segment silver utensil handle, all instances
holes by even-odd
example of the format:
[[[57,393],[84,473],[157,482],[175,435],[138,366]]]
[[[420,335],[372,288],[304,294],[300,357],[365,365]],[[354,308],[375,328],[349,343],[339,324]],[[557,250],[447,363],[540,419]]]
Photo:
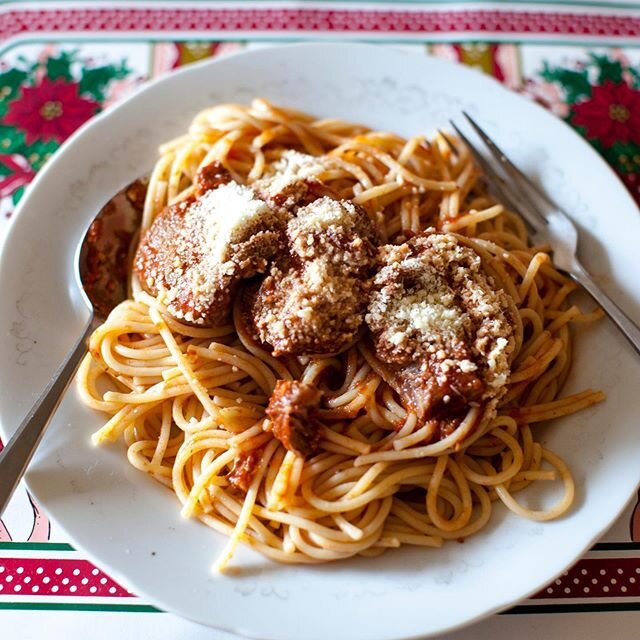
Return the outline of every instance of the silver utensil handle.
[[[576,264],[570,273],[571,277],[585,289],[603,309],[605,312],[627,339],[640,356],[640,327],[634,323],[616,303],[608,297],[587,272],[580,264]]]
[[[24,473],[44,433],[46,428],[78,366],[87,349],[86,340],[94,327],[91,318],[82,335],[67,358],[57,371],[43,392],[24,419],[12,437],[0,453],[0,517],[4,511],[13,493]]]

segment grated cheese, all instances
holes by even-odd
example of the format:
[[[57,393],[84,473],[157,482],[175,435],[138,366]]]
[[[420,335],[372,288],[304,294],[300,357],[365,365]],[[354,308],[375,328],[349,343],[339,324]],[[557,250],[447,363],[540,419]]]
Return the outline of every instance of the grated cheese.
[[[263,225],[266,218],[272,217],[271,209],[264,201],[257,198],[254,190],[234,182],[230,182],[206,193],[192,206],[188,215],[197,223],[201,218],[204,235],[205,246],[210,259],[217,262],[223,262],[229,259],[231,245],[243,241],[254,229],[258,224]]]
[[[443,389],[459,375],[477,373],[483,384],[485,398],[502,393],[510,372],[510,356],[514,347],[513,328],[509,320],[510,309],[515,308],[506,293],[495,286],[485,273],[479,255],[459,241],[455,234],[429,233],[401,245],[383,247],[380,251],[381,267],[374,279],[373,290],[365,319],[373,335],[378,357],[387,363],[400,365],[417,364],[425,375],[435,375]]]
[[[274,198],[309,180],[318,180],[320,175],[330,169],[332,163],[331,159],[325,156],[316,157],[293,150],[287,150],[282,155],[280,159],[273,163],[268,174],[254,183],[254,187],[265,194],[269,198]]]
[[[354,339],[363,320],[366,307],[367,280],[374,265],[376,236],[374,228],[365,211],[350,202],[323,197],[297,209],[296,215],[286,224],[287,254],[281,255],[260,287],[252,311],[253,321],[261,340],[272,347],[274,354],[312,354],[337,352]],[[274,313],[278,320],[271,320]]]

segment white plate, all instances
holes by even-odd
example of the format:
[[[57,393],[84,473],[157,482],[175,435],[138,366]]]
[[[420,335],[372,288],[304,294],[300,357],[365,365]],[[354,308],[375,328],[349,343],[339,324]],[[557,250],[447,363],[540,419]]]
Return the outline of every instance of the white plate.
[[[122,444],[95,449],[89,439],[105,418],[83,407],[74,388],[68,392],[26,476],[29,488],[79,547],[122,584],[167,610],[212,626],[255,637],[282,640],[380,640],[432,635],[456,628],[509,606],[542,587],[573,563],[616,518],[640,482],[640,434],[638,427],[640,360],[607,321],[579,332],[568,392],[589,387],[605,389],[608,402],[547,427],[536,427],[545,441],[569,462],[578,484],[577,502],[568,517],[541,525],[512,516],[498,506],[489,527],[463,544],[450,543],[440,550],[402,548],[375,559],[362,558],[318,567],[291,567],[274,564],[243,548],[232,562],[245,570],[239,575],[214,575],[209,568],[225,540],[196,521],[182,520],[176,498],[152,479],[128,466]],[[640,237],[640,216],[629,195],[594,151],[557,118],[477,72],[423,56],[369,46],[316,44],[260,50],[194,66],[158,81],[83,128],[41,171],[21,204],[1,258],[2,288],[0,316],[0,420],[4,438],[11,434],[80,331],[87,315],[73,286],[73,250],[86,224],[110,195],[154,164],[157,145],[185,131],[194,113],[217,102],[245,102],[257,95],[325,117],[336,116],[406,135],[433,131],[467,108],[581,223],[583,260],[610,293],[640,320],[640,285],[637,242]]]

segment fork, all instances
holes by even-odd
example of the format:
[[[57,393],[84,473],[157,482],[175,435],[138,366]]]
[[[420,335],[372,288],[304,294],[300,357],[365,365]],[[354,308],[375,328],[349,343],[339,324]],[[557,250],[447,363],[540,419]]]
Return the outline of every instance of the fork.
[[[578,233],[574,224],[565,212],[527,176],[514,164],[489,136],[464,110],[463,115],[483,142],[490,154],[497,162],[499,169],[494,167],[453,121],[452,126],[461,140],[465,144],[484,173],[490,187],[501,200],[511,208],[521,214],[533,231],[532,239],[535,244],[549,245],[552,251],[554,263],[558,269],[584,288],[599,305],[627,339],[640,356],[640,328],[629,317],[598,285],[579,261],[577,255]],[[449,145],[455,150],[455,146],[445,137]]]

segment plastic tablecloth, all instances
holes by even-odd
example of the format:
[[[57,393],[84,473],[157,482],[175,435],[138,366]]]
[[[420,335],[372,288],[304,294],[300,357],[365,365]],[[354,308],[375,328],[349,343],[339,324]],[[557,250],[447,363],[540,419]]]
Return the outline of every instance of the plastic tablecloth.
[[[86,120],[134,92],[141,83],[198,60],[285,41],[345,39],[376,42],[380,46],[401,47],[474,67],[542,105],[567,122],[605,158],[640,205],[640,4],[625,2],[439,2],[430,0],[407,2],[278,2],[166,1],[58,2],[0,2],[0,243],[26,187],[63,141]],[[103,638],[185,638],[222,640],[232,635],[200,627],[163,612],[125,589],[77,551],[21,486],[0,522],[0,637],[13,640]],[[633,502],[609,532],[579,563],[532,598],[499,615],[449,637],[459,639],[553,638],[637,638],[640,621],[640,513]],[[1,354],[20,365],[22,354],[30,348],[28,336],[19,337],[14,354]]]

